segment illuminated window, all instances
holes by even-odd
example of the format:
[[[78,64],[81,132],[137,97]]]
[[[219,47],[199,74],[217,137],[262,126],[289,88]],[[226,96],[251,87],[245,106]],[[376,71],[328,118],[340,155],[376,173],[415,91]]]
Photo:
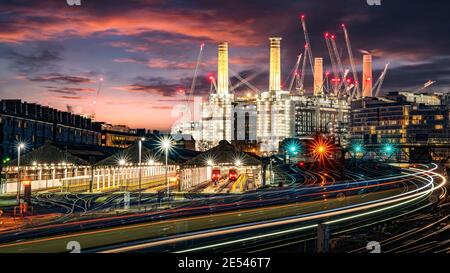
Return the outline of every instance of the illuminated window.
[[[435,120],[443,120],[444,118],[444,116],[442,115],[435,115]]]
[[[438,130],[442,130],[443,129],[443,125],[435,125],[435,129]]]

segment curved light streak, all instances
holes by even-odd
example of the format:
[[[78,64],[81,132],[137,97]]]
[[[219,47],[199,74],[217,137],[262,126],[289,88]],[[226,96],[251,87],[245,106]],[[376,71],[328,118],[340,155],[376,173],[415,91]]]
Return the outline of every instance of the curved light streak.
[[[110,253],[130,251],[152,247],[169,243],[174,243],[187,240],[206,238],[206,237],[229,234],[231,233],[247,231],[259,228],[271,227],[280,225],[312,220],[360,211],[387,205],[397,203],[393,205],[375,210],[328,222],[331,223],[353,219],[401,206],[417,200],[421,198],[425,195],[435,190],[444,186],[446,182],[446,178],[439,174],[435,173],[430,170],[425,171],[413,168],[412,169],[422,172],[424,174],[431,173],[438,176],[442,179],[442,183],[437,186],[439,187],[434,187],[434,178],[430,176],[431,180],[426,180],[431,182],[420,189],[426,188],[431,184],[432,188],[428,190],[392,200],[388,198],[379,199],[385,201],[379,202],[379,200],[371,201],[362,204],[349,206],[345,209],[335,209],[324,211],[327,213],[313,213],[304,215],[300,217],[296,216],[292,219],[262,223],[258,224],[253,223],[249,226],[234,227],[230,227],[210,232],[159,241],[151,242],[133,246],[130,246],[104,251],[104,253]],[[306,226],[288,230],[275,232],[251,237],[194,248],[178,251],[175,253],[181,253],[195,251],[252,240],[312,228],[317,226],[317,224]],[[435,168],[431,170],[437,169],[436,163]],[[418,188],[411,193],[419,190]],[[424,177],[416,176],[422,179]],[[398,202],[405,200],[404,202],[398,203]]]

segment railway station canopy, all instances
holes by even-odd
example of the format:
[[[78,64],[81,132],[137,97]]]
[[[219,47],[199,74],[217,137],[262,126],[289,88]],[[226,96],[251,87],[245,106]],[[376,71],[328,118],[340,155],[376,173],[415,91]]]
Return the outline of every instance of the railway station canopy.
[[[110,166],[135,164],[139,164],[139,144],[136,142],[130,146],[105,159],[101,161],[96,164],[98,166]],[[148,164],[152,165],[157,163],[161,164],[165,164],[165,157],[164,152],[156,152],[149,148],[145,145],[142,145],[141,150],[141,163],[146,165]],[[173,160],[169,158],[167,163],[170,165],[174,165],[176,164]]]
[[[194,157],[183,165],[186,167],[203,167],[211,165],[228,165],[255,166],[262,165],[262,161],[258,158],[247,153],[238,150],[226,140],[221,140],[218,145]]]
[[[82,158],[71,153],[69,149],[63,149],[57,145],[50,142],[46,142],[45,144],[29,152],[22,155],[20,159],[20,164],[26,166],[30,166],[38,164],[60,164],[62,163],[74,165],[89,165],[88,161],[83,159]],[[8,165],[13,166],[17,165],[17,159],[13,159]]]
[[[106,147],[94,145],[58,143],[58,142],[47,141],[41,146],[29,151],[22,152],[20,164],[24,166],[28,165],[30,166],[38,164],[61,164],[62,162],[73,165],[90,165],[102,160],[116,153],[119,149],[110,147]],[[8,166],[17,166],[17,158],[9,162]]]
[[[127,148],[120,151],[97,163],[96,165],[101,166],[111,166],[123,164],[139,164],[139,143],[137,142]],[[143,141],[141,149],[141,163],[153,165],[154,164],[165,164],[165,154],[164,150],[160,148],[159,144],[153,141]],[[199,154],[199,152],[173,147],[169,149],[168,158],[168,165],[177,165],[185,162],[195,156]]]

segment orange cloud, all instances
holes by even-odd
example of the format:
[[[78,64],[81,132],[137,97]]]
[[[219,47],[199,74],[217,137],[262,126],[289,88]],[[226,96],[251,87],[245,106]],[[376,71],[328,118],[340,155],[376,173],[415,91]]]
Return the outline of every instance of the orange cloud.
[[[15,8],[22,19],[18,19],[7,28],[0,28],[0,42],[19,43],[31,40],[47,40],[72,36],[86,37],[93,34],[111,31],[119,35],[135,35],[149,31],[161,31],[216,41],[227,41],[236,45],[256,45],[258,38],[256,32],[251,27],[253,20],[244,20],[238,24],[220,16],[215,12],[210,11],[188,10],[181,9],[173,10],[160,10],[156,8],[148,9],[139,9],[127,11],[118,11],[117,13],[105,15],[89,13],[82,9],[74,10],[70,12],[56,12],[51,8],[37,10],[29,8]],[[51,20],[35,20],[22,18],[51,18]]]

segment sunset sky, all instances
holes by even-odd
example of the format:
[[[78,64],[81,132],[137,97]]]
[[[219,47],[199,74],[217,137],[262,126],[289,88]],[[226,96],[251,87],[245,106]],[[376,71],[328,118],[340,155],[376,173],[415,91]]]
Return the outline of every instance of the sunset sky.
[[[216,73],[217,43],[224,41],[229,42],[230,74],[238,73],[262,90],[268,87],[269,36],[282,36],[282,80],[286,79],[305,43],[299,20],[300,13],[306,15],[314,55],[324,57],[325,64],[329,64],[323,33],[329,32],[337,34],[337,42],[343,54],[344,65],[349,66],[340,24],[347,24],[357,64],[362,62],[362,52],[367,51],[373,53],[375,65],[374,78],[378,77],[386,61],[392,63],[382,91],[415,90],[429,80],[438,81],[430,91],[448,92],[450,84],[450,44],[448,19],[449,1],[382,0],[382,6],[368,6],[365,0],[291,0],[287,1],[245,0],[234,1],[140,0],[81,0],[82,5],[70,7],[65,0],[40,1],[0,0],[0,98],[17,98],[66,110],[68,106],[76,113],[90,114],[95,110],[90,104],[96,100],[96,120],[136,127],[167,130],[176,118],[171,116],[172,106],[184,102],[184,96],[176,91],[190,87],[200,43],[205,43],[195,94],[204,97],[209,91],[208,75]],[[100,78],[104,79],[97,100],[96,95]],[[242,85],[236,92],[245,92],[246,88]]]

